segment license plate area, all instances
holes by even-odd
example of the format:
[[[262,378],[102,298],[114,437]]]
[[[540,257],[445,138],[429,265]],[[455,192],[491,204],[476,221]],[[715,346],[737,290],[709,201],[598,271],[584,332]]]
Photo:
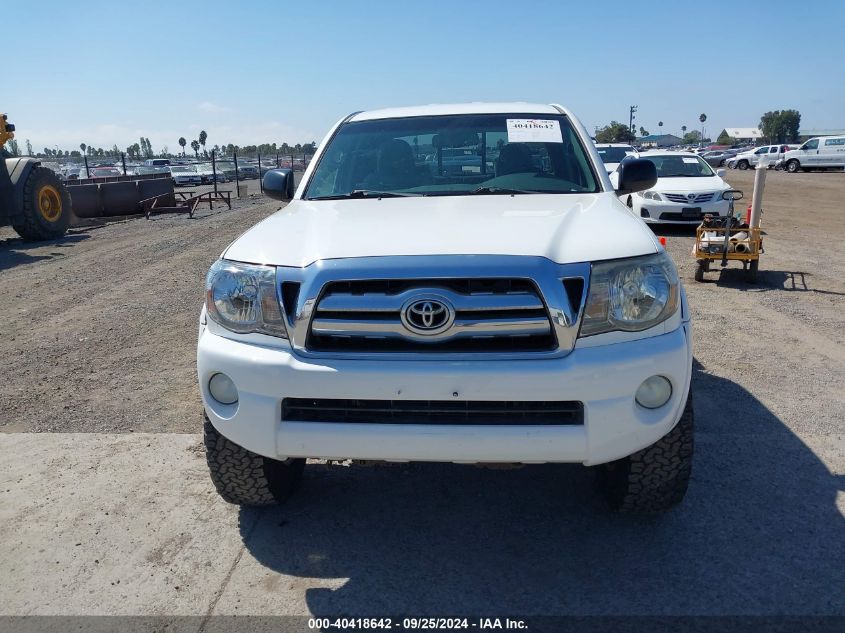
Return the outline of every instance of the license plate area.
[[[681,214],[683,219],[699,219],[701,215],[701,207],[683,207]]]

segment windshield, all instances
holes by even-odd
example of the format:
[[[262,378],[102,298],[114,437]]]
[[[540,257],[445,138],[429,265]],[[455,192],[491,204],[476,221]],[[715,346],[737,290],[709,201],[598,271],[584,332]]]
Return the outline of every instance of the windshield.
[[[383,194],[390,195],[445,195],[543,193],[578,193],[598,191],[598,185],[585,151],[567,118],[561,115],[490,114],[417,117],[353,122],[343,125],[331,140],[320,160],[305,192],[306,199],[329,199]]]
[[[186,172],[193,172],[196,170],[192,167],[184,166],[174,166],[172,167],[171,168],[171,172],[181,173]]]
[[[714,175],[714,173],[708,164],[700,158],[691,154],[689,155],[667,155],[645,156],[641,155],[641,157],[652,162],[656,167],[658,178],[687,177],[709,177]]]
[[[610,163],[619,163],[624,159],[630,150],[620,147],[597,147],[597,151],[600,157],[605,164]]]

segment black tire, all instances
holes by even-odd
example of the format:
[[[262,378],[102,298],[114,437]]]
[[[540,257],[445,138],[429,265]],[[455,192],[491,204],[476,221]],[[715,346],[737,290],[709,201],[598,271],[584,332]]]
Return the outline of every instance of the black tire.
[[[720,160],[718,167],[724,167],[726,163],[726,160],[724,159]]]
[[[682,416],[674,428],[665,436],[655,443],[625,458],[600,466],[598,472],[600,488],[610,508],[618,512],[636,514],[652,514],[665,511],[677,504],[683,499],[687,490],[692,467],[694,423],[693,400],[690,391]]]
[[[71,209],[71,198],[67,189],[56,174],[48,168],[37,166],[31,170],[24,185],[24,194],[23,207],[10,217],[10,223],[16,232],[25,240],[34,241],[56,239],[62,237],[66,232],[70,221]],[[45,207],[45,199],[50,201]]]
[[[786,165],[786,170],[790,173],[797,173],[801,169],[799,161],[795,159],[791,159]]]
[[[694,276],[695,281],[700,282],[704,282],[704,274],[707,270],[706,262],[702,261],[698,261],[696,267],[695,271]]]
[[[748,268],[746,272],[746,278],[749,283],[756,283],[758,279],[759,260],[755,259],[750,261]]]
[[[247,506],[260,506],[277,504],[286,501],[299,485],[305,465],[305,459],[290,459],[283,461],[267,458],[247,450],[222,436],[204,413],[204,440],[207,461],[212,481],[221,497],[229,503]]]
[[[741,170],[747,170],[750,166],[747,160],[742,160],[737,164],[737,168]]]

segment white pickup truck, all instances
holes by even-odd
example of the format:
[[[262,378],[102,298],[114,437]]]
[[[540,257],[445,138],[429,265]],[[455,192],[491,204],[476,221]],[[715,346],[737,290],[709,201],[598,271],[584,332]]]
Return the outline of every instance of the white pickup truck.
[[[728,167],[743,170],[755,167],[761,160],[765,160],[767,165],[773,167],[777,162],[782,160],[786,154],[791,148],[787,145],[780,144],[763,146],[749,151],[738,154],[727,161]]]
[[[291,170],[271,170],[264,176],[264,192],[289,204],[234,241],[209,270],[199,328],[197,359],[208,463],[214,485],[225,500],[251,506],[285,501],[300,480],[306,459],[512,463],[576,462],[595,467],[602,492],[613,510],[656,513],[678,503],[686,493],[693,453],[692,362],[690,314],[675,266],[653,233],[620,202],[617,196],[653,187],[657,175],[652,161],[631,160],[620,167],[616,191],[583,125],[559,105],[476,104],[389,109],[351,114],[332,127],[295,192]]]

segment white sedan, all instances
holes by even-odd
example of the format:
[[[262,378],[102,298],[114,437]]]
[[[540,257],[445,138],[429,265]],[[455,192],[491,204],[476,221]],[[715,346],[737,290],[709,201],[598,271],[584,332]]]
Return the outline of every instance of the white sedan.
[[[619,197],[634,214],[648,223],[684,224],[698,224],[705,214],[726,216],[729,211],[729,203],[721,197],[723,192],[731,188],[722,178],[725,172],[721,169],[714,172],[705,160],[691,153],[664,151],[652,151],[639,154],[639,158],[648,159],[656,166],[658,177],[657,182],[651,189]],[[617,187],[619,171],[632,157],[626,157],[611,177],[611,182]]]

